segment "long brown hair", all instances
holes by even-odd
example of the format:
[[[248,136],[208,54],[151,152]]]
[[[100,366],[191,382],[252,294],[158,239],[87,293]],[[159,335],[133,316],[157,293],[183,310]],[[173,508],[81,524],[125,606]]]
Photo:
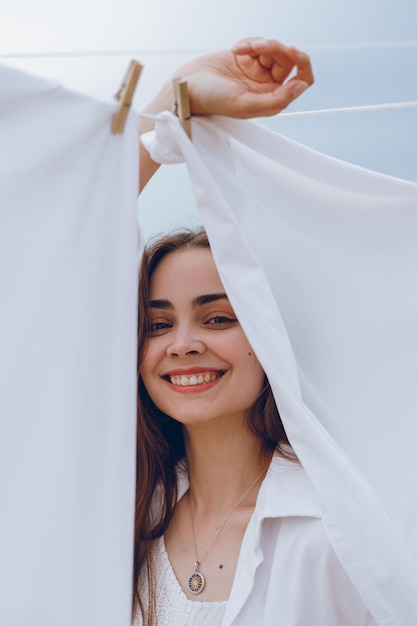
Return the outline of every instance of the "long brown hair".
[[[153,573],[150,557],[150,545],[153,540],[163,535],[172,517],[177,497],[176,465],[185,453],[182,425],[158,409],[147,392],[140,375],[140,370],[149,335],[149,325],[147,307],[150,291],[150,284],[153,272],[160,261],[170,253],[189,248],[210,248],[206,232],[201,229],[197,231],[183,231],[163,237],[147,247],[144,253],[140,270],[139,287],[138,358],[137,456],[135,537],[134,554],[134,612],[141,610],[143,622],[146,626],[153,626],[155,622],[155,595]],[[267,377],[260,396],[253,406],[249,416],[249,427],[259,437],[265,454],[277,451],[286,457],[289,453],[280,446],[288,442]],[[139,598],[138,587],[139,574],[143,571],[148,580],[148,598]],[[157,489],[158,495],[158,507],[151,505]]]

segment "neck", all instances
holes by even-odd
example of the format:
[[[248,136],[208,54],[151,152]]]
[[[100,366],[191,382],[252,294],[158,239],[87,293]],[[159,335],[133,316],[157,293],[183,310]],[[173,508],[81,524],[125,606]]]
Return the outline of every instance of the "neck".
[[[219,510],[229,510],[242,496],[261,473],[266,470],[271,456],[265,457],[261,451],[261,443],[257,437],[246,429],[237,431],[232,428],[223,427],[217,431],[201,428],[196,429],[190,428],[185,429],[184,434],[190,482],[189,498],[194,511],[207,514],[214,510],[218,516]],[[244,500],[246,504],[254,505],[261,480],[257,484]]]

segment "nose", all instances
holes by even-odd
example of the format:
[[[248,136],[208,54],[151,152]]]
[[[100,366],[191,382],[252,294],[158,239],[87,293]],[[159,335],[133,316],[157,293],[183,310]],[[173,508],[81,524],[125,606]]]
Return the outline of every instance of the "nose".
[[[185,357],[195,355],[202,354],[206,351],[206,347],[204,343],[195,331],[194,332],[190,329],[186,329],[182,328],[172,333],[170,337],[171,341],[167,347],[167,356],[184,358]]]

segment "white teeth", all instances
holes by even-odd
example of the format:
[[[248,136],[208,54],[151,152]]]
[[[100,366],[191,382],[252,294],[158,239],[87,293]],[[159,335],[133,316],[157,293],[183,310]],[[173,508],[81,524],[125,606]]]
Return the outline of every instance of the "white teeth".
[[[169,380],[171,384],[179,386],[194,386],[199,385],[213,381],[221,375],[219,374],[206,372],[208,373],[195,374],[188,376],[184,375],[180,376],[170,376]]]

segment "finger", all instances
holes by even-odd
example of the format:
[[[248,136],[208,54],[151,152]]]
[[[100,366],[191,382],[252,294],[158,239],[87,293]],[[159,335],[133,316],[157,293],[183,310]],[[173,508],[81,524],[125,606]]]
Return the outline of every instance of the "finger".
[[[247,37],[235,43],[232,47],[232,52],[236,54],[259,54],[262,50],[266,50],[269,44],[267,40],[261,37]]]
[[[294,77],[282,86],[283,94],[280,96],[287,99],[287,106],[294,100],[302,94],[310,85],[307,81],[300,80]]]
[[[293,61],[297,68],[296,78],[306,82],[311,86],[314,82],[314,77],[311,62],[309,56],[305,53],[295,48],[290,47],[288,50],[288,55]]]
[[[262,94],[248,93],[243,94],[239,100],[239,108],[242,112],[241,116],[246,118],[276,115],[286,108],[289,104],[305,91],[309,86],[306,82],[295,79],[291,79],[288,83],[277,88],[274,92]]]
[[[262,67],[269,71],[274,80],[279,83],[285,81],[299,61],[305,66],[309,63],[308,57],[294,48],[289,48],[277,40],[268,40],[260,38],[246,38],[235,44],[231,51],[237,55],[245,55],[256,59]],[[307,77],[306,70],[304,73]],[[303,79],[303,75],[299,78]]]
[[[281,84],[285,81],[294,69],[294,64],[292,60],[286,57],[279,59],[273,58],[269,68],[270,74],[272,78],[276,83]],[[262,57],[260,57],[259,61],[262,65]]]
[[[285,79],[290,73],[295,66],[297,69],[296,78],[306,82],[310,85],[314,83],[314,77],[311,62],[309,57],[306,53],[301,51],[294,47],[288,47],[275,40],[267,40],[268,47],[263,49],[260,53],[259,61],[265,67],[271,69],[271,73],[274,79],[278,82]]]

